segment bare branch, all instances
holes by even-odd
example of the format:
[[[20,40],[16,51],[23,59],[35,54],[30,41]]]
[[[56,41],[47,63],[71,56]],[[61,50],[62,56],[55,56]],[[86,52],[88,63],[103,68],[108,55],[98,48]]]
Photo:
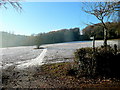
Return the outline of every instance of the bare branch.
[[[107,31],[108,29],[106,25],[104,20],[105,20],[106,17],[107,21],[111,18],[113,18],[113,16],[115,16],[118,10],[119,12],[120,10],[119,11],[120,6],[120,2],[92,2],[91,4],[90,2],[88,6],[87,3],[84,3],[85,6],[83,7],[82,8],[83,11],[89,14],[93,15],[101,22],[103,27],[104,27],[104,44],[106,47],[107,43]]]
[[[7,8],[7,4],[9,4],[18,11],[21,11],[22,9],[21,4],[18,2],[13,2],[9,0],[0,0],[0,7],[2,7],[3,6],[6,10],[8,7]]]

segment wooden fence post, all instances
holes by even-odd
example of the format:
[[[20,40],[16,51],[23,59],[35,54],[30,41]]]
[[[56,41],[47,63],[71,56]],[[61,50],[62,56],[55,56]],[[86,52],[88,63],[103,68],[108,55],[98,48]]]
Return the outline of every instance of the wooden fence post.
[[[94,54],[95,52],[95,36],[89,38],[92,39],[93,43],[92,41],[93,46],[92,44],[93,52]]]

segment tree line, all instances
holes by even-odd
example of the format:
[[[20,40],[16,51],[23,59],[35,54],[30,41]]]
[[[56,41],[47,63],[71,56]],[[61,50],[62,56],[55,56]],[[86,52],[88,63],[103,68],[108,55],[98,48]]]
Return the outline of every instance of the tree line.
[[[89,40],[91,36],[95,36],[95,40],[96,39],[100,40],[98,39],[104,39],[104,26],[103,28],[102,23],[96,23],[98,24],[90,25],[89,25],[82,30],[84,36],[84,40]],[[105,23],[108,29],[107,34],[107,39],[115,39],[120,38],[120,22],[107,22]]]
[[[2,46],[0,47],[6,47],[25,46],[37,45],[38,47],[43,44],[47,44],[60,43],[64,42],[79,41],[80,39],[80,35],[79,28],[74,28],[72,29],[64,29],[56,31],[52,31],[47,33],[41,33],[34,35],[29,36],[21,35],[16,35],[11,33],[5,32],[0,32],[1,36],[2,34],[2,39],[0,43],[3,43],[1,44]]]
[[[89,25],[82,30],[82,36],[80,33],[80,29],[78,28],[64,29],[56,31],[52,31],[47,33],[41,33],[34,35],[27,36],[25,35],[17,35],[10,33],[1,31],[0,34],[2,37],[2,39],[0,41],[1,45],[0,47],[8,47],[25,46],[30,46],[35,45],[39,48],[40,45],[47,44],[59,43],[68,42],[77,41],[90,40],[91,35],[92,36],[95,36],[95,39],[101,40],[104,39],[104,29],[101,24],[102,23],[96,23],[98,24],[90,25]],[[107,22],[105,23],[108,28],[108,34],[107,39],[115,39],[120,38],[120,23],[118,22]]]
[[[31,36],[20,35],[16,35],[11,33],[1,31],[0,33],[1,37],[0,44],[2,45],[0,47],[10,47],[23,46],[34,45],[35,42],[34,41],[35,37],[31,35]]]
[[[74,28],[72,29],[64,29],[56,31],[52,31],[47,33],[40,33],[36,35],[36,45],[40,46],[41,44],[45,44],[60,43],[64,42],[79,41],[80,39],[80,33],[79,28]]]

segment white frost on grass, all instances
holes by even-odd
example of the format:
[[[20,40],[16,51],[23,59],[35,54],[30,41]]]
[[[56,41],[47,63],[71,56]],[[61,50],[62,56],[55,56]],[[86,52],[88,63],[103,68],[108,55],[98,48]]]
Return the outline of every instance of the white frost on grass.
[[[29,66],[45,64],[51,63],[64,62],[69,61],[73,61],[74,55],[75,50],[80,48],[91,47],[92,47],[92,41],[87,41],[81,42],[83,41],[80,41],[76,42],[68,42],[64,43],[50,44],[42,45],[41,47],[47,48],[45,49],[32,49],[34,48],[33,46],[17,47],[1,48],[0,49],[3,52],[0,55],[2,57],[1,61],[2,61],[0,64],[1,67],[7,67],[13,65],[17,66],[19,68],[25,68]],[[117,44],[118,46],[118,41],[114,40],[108,40],[108,44],[112,46],[114,46],[114,44]],[[103,40],[96,40],[95,45],[96,47],[99,46],[103,45]]]
[[[34,50],[35,46],[22,46],[18,47],[12,47],[4,48],[0,48],[0,52],[1,50],[2,52],[0,55],[0,57],[3,59],[0,59],[0,60],[2,63],[0,65],[3,69],[4,68],[8,67],[12,65],[16,65],[24,63],[31,61],[31,59],[34,59],[40,55],[40,53],[44,50],[42,49],[35,49]]]
[[[43,63],[47,64],[50,63],[55,63],[60,62],[73,61],[74,57],[74,53],[76,50],[76,49],[88,47],[92,47],[92,41],[85,41],[87,42],[83,41],[85,42],[79,41],[75,42],[70,42],[62,43],[52,44],[42,45],[48,49],[47,53],[44,59]],[[103,45],[103,40],[96,40],[95,43],[96,48],[97,47]],[[111,45],[113,48],[114,44],[116,44],[118,45],[118,41],[112,41],[108,40],[108,45]]]
[[[45,54],[46,56],[47,49],[43,49],[42,53],[36,58],[34,59],[32,59],[29,61],[28,62],[17,65],[17,68],[21,69],[33,66],[38,65],[42,65],[43,63],[42,64]]]

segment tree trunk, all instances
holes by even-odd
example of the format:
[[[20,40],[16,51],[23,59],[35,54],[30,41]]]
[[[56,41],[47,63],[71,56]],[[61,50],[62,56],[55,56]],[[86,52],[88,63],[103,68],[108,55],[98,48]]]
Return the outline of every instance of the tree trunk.
[[[93,36],[93,53],[95,53],[95,36]]]
[[[37,45],[37,49],[39,49],[39,45]]]
[[[104,45],[106,48],[107,44],[107,29],[104,28]]]
[[[104,43],[103,43],[106,48],[107,45],[107,31],[108,29],[103,20],[100,21],[102,22],[104,29]]]

